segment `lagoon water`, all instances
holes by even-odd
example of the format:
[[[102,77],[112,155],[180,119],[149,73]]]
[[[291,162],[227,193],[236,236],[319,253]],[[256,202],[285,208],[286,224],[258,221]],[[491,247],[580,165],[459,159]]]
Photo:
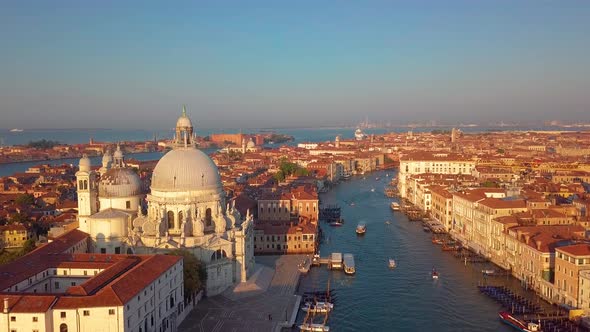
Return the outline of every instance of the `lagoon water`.
[[[476,286],[482,280],[481,265],[466,266],[451,254],[440,250],[440,246],[430,243],[431,234],[423,231],[421,223],[411,223],[401,212],[392,212],[389,207],[390,200],[382,192],[391,177],[386,177],[386,172],[382,171],[362,177],[357,176],[336,186],[332,191],[321,195],[322,204],[339,204],[342,208],[342,216],[345,221],[343,227],[331,227],[323,222],[324,238],[320,246],[321,255],[326,256],[333,252],[354,253],[357,272],[352,276],[345,275],[342,271],[328,271],[324,266],[312,269],[301,281],[299,291],[325,290],[330,277],[330,288],[335,289],[336,305],[328,324],[333,331],[435,331],[439,332],[474,331],[512,331],[498,320],[497,315],[501,308],[494,301],[480,294]],[[364,236],[356,236],[355,229],[358,222],[365,222],[368,230]],[[398,266],[392,270],[387,267],[389,257],[396,259]],[[430,273],[435,266],[441,276],[439,280],[432,280]],[[502,280],[502,282],[514,283],[514,280]],[[388,219],[392,224],[385,224]]]

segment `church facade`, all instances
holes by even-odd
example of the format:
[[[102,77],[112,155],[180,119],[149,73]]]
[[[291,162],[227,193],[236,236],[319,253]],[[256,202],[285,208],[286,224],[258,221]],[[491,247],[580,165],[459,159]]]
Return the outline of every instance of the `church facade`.
[[[91,170],[90,160],[84,156],[80,161],[80,170],[76,174],[78,182],[79,226],[81,230],[90,234],[93,251],[99,253],[126,253],[147,254],[164,253],[176,249],[186,249],[207,265],[207,295],[215,295],[237,283],[246,281],[254,269],[253,220],[251,214],[242,217],[232,202],[227,202],[217,167],[208,156],[196,147],[192,123],[184,110],[177,122],[175,136],[171,149],[159,160],[152,174],[150,191],[144,205],[141,189],[141,180],[134,170],[126,166],[120,148],[111,156],[108,152],[104,155],[102,165],[98,172]]]

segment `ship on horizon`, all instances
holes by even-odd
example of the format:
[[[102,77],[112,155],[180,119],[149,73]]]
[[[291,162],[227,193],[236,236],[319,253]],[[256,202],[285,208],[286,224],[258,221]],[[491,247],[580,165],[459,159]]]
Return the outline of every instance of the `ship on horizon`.
[[[11,132],[22,132],[25,130],[23,129],[18,128],[14,128],[9,130]]]

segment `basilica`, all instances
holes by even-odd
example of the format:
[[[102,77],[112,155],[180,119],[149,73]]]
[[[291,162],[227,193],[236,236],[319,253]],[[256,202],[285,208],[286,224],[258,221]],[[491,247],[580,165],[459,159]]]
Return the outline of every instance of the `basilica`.
[[[163,253],[176,249],[187,249],[207,265],[207,295],[215,295],[237,283],[246,281],[254,268],[253,243],[253,220],[249,212],[243,217],[234,206],[234,201],[227,201],[218,170],[212,159],[196,147],[192,123],[184,108],[182,115],[178,118],[172,148],[158,162],[153,171],[150,190],[145,201],[140,178],[134,169],[126,166],[123,154],[119,146],[112,155],[107,152],[103,155],[102,166],[96,171],[92,169],[89,158],[82,157],[77,174],[79,222],[79,229],[91,235],[93,252],[117,254],[122,253],[145,254]]]

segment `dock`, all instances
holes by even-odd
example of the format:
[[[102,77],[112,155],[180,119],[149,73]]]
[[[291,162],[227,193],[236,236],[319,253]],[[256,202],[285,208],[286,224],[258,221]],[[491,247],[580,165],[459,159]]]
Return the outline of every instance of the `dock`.
[[[343,255],[342,253],[333,253],[326,257],[321,257],[318,255],[314,255],[312,262],[312,265],[317,266],[323,265],[327,265],[328,269],[334,270],[339,269],[346,269],[347,265],[349,267],[349,271],[353,270],[356,271],[356,267],[354,261],[354,255],[347,253]]]

